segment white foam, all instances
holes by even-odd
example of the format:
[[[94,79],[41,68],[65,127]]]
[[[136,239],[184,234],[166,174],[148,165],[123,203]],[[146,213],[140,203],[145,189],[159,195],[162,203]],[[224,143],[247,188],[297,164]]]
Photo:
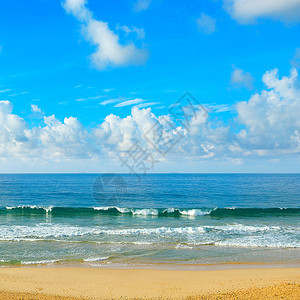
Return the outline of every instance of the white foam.
[[[53,207],[54,206],[44,207],[43,207],[35,205],[20,205],[18,206],[13,206],[11,207],[7,206],[6,208],[7,210],[20,209],[24,209],[28,208],[33,209],[42,209],[46,211],[46,213],[51,212]]]
[[[110,206],[108,207],[94,207],[94,210],[102,211],[100,210],[106,211],[110,209],[115,209],[119,211],[121,213],[130,213],[131,211],[131,209],[127,208],[116,207],[114,206]]]
[[[190,246],[185,244],[177,244],[175,247],[175,249],[192,249],[194,248]]]
[[[300,242],[295,241],[291,241],[279,240],[276,237],[268,238],[265,237],[260,239],[257,237],[253,238],[249,237],[245,237],[247,238],[235,239],[229,240],[219,241],[214,244],[217,246],[240,247],[246,247],[244,248],[252,247],[256,247],[261,248],[259,247],[268,248],[300,248]]]
[[[158,214],[158,210],[156,209],[135,209],[134,211],[134,209],[131,211],[133,215],[139,215],[146,216],[150,215],[153,216],[157,216]]]
[[[80,226],[45,223],[40,223],[38,224],[29,226],[19,225],[0,225],[0,240],[7,241],[17,241],[21,240],[31,242],[46,239],[54,240],[58,238],[65,238],[85,236],[110,235],[154,235],[175,234],[194,235],[195,238],[203,240],[203,238],[208,239],[212,237],[217,236],[221,238],[225,235],[236,234],[242,234],[246,236],[251,236],[251,234],[275,234],[281,238],[288,234],[289,236],[297,238],[295,235],[299,236],[300,227],[258,226],[239,224],[233,224],[209,226],[209,225],[194,227],[189,226],[185,227],[166,227],[144,228],[133,228],[113,229],[97,226]]]
[[[104,257],[92,257],[84,259],[85,262],[94,262],[106,260],[110,257],[108,256]]]
[[[60,261],[62,260],[42,260],[38,261],[21,261],[21,264],[27,265],[38,264],[52,264]]]
[[[136,208],[124,208],[112,206],[110,207],[94,207],[95,210],[101,211],[107,211],[110,209],[115,209],[121,213],[124,214],[130,213],[133,215],[151,216],[155,216],[159,215],[159,210],[155,208],[140,208],[142,209]],[[216,208],[212,210],[213,209],[192,209],[182,210],[175,208],[168,208],[162,211],[162,213],[165,213],[170,214],[175,212],[178,211],[181,215],[186,216],[191,216],[193,217],[198,216],[202,216],[207,215],[211,213],[211,211],[215,210]]]
[[[28,239],[62,238],[67,237],[74,237],[90,235],[99,235],[103,234],[112,235],[148,235],[152,234],[175,233],[204,233],[204,227],[174,227],[176,228],[169,227],[147,228],[138,228],[116,229],[108,229],[101,227],[96,226],[92,227],[83,227],[68,225],[56,224],[40,223],[34,226],[29,226],[15,225],[11,226],[5,225],[0,226],[0,239],[5,240]]]
[[[260,232],[273,231],[277,231],[284,230],[284,228],[277,226],[256,226],[240,224],[227,224],[229,225],[211,226],[204,226],[204,228],[209,229],[220,231],[230,232],[235,233],[249,233]]]
[[[210,214],[212,210],[206,211],[199,209],[192,209],[188,210],[182,210],[184,211],[179,210],[180,214],[188,216],[194,216],[192,217],[198,216],[202,216]]]
[[[158,228],[134,228],[115,230],[104,230],[103,233],[114,235],[125,235],[136,234],[147,235],[155,234],[176,233],[203,233],[204,231],[203,227],[179,227],[175,228],[167,227],[160,227]]]

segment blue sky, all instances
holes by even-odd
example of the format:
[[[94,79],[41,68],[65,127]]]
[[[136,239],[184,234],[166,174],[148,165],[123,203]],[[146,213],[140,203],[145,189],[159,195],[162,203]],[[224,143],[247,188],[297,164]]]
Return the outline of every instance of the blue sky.
[[[100,1],[67,0],[67,2],[44,0],[28,1],[12,0],[1,3],[0,18],[0,100],[9,101],[14,108],[11,113],[23,119],[27,129],[46,127],[43,118],[54,114],[57,120],[64,123],[64,118],[75,117],[89,133],[103,122],[110,113],[123,119],[130,114],[134,105],[125,105],[131,103],[148,105],[156,116],[167,115],[169,106],[178,100],[185,91],[189,91],[200,103],[211,108],[211,118],[230,125],[239,113],[235,108],[237,103],[249,100],[253,95],[261,93],[267,87],[262,81],[263,74],[275,68],[279,70],[279,78],[289,75],[292,67],[297,67],[300,44],[300,5],[298,1],[278,1],[278,7],[261,8],[260,4],[268,4],[269,0],[250,1],[251,9],[242,7],[241,0],[215,1],[144,0]],[[111,57],[103,65],[103,53],[97,52],[97,48],[105,43],[105,34],[119,38],[118,46],[131,45],[134,49],[128,49],[128,56],[124,55],[126,48],[120,48],[119,55],[125,60],[117,64],[118,56]],[[264,161],[269,159],[299,161],[296,150],[292,156],[268,157]],[[107,27],[99,34],[89,26],[94,20]],[[235,124],[239,130],[253,125],[244,123]],[[295,132],[299,124],[293,123],[286,128]],[[34,163],[29,161],[27,170],[35,171]],[[166,165],[159,171],[177,170]],[[14,165],[14,170],[21,171],[24,165]],[[223,107],[224,112],[217,112],[217,107]],[[280,164],[277,171],[286,171]],[[82,17],[82,12],[88,12],[89,16]],[[294,98],[295,104],[299,103],[299,98]],[[298,91],[298,79],[294,88]],[[247,165],[240,170],[247,171]],[[108,52],[115,51],[111,47]]]

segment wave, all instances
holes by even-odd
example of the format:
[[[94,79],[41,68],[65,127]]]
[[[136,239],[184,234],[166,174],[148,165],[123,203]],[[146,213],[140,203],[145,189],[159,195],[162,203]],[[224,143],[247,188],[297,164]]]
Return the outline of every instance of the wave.
[[[202,233],[206,230],[202,227],[169,227],[147,228],[137,228],[115,229],[108,229],[100,227],[83,227],[68,225],[52,224],[54,225],[46,224],[38,224],[34,226],[14,225],[11,226],[5,225],[0,226],[0,241],[21,241],[21,240],[29,242],[38,241],[42,241],[45,239],[67,238],[88,236],[111,235],[145,235],[179,233]]]
[[[300,248],[300,243],[299,241],[289,240],[290,241],[283,240],[279,240],[275,238],[266,238],[262,240],[258,240],[253,238],[246,237],[244,238],[236,239],[220,241],[214,243],[215,246],[231,247],[252,248]]]
[[[53,206],[45,207],[34,205],[20,205],[18,206],[14,206],[10,207],[10,206],[5,207],[6,210],[11,211],[29,211],[33,210],[38,211],[36,210],[42,211],[47,213],[52,211]]]
[[[52,206],[46,207],[34,205],[23,206],[5,207],[0,209],[0,215],[7,214],[27,216],[42,215],[72,217],[78,215],[85,215],[89,216],[96,215],[119,215],[136,216],[169,217],[203,217],[203,216],[216,218],[237,217],[253,217],[276,216],[300,216],[300,208],[236,208],[156,208],[133,208],[111,207],[94,207],[90,208],[64,207],[54,207]]]
[[[89,249],[92,247],[98,249],[114,249],[119,246],[129,247],[128,249],[149,247],[153,249],[158,247],[182,250],[194,249],[200,246],[244,247],[300,248],[300,226],[249,225],[234,223],[236,224],[213,225],[170,227],[160,227],[138,228],[134,227],[122,228],[110,228],[99,226],[83,226],[60,224],[40,223],[33,225],[0,225],[0,243],[25,243],[23,247],[34,247],[34,243],[38,243],[41,247],[46,246],[55,249],[59,249],[61,244],[65,248],[64,243],[79,243],[84,246],[85,243]],[[91,255],[91,257],[87,257],[85,261],[96,261],[96,257]],[[105,260],[103,256],[97,260]],[[45,243],[55,243],[53,246]]]
[[[83,259],[85,263],[86,262],[94,262],[103,261],[109,259],[109,256],[105,256],[107,257],[91,257]]]
[[[91,257],[79,259],[52,259],[46,260],[48,259],[42,260],[30,260],[26,261],[22,260],[5,260],[1,259],[0,262],[0,266],[10,266],[15,265],[19,266],[24,265],[46,265],[61,264],[80,263],[87,262],[85,263],[100,262],[104,262],[108,260],[110,256],[105,256],[107,257]]]
[[[258,226],[241,224],[211,225],[196,226],[174,227],[135,228],[130,228],[110,229],[105,227],[95,226],[81,226],[57,224],[41,223],[33,226],[15,225],[0,225],[0,241],[19,241],[32,242],[41,241],[71,242],[70,238],[75,238],[75,242],[80,242],[76,237],[85,237],[92,242],[90,238],[102,236],[102,237],[109,236],[154,236],[155,235],[161,238],[181,235],[215,236],[216,234],[227,235],[237,234],[250,235],[256,233],[268,233],[300,235],[300,227],[282,226],[272,226],[262,225]],[[151,242],[149,239],[147,242]]]

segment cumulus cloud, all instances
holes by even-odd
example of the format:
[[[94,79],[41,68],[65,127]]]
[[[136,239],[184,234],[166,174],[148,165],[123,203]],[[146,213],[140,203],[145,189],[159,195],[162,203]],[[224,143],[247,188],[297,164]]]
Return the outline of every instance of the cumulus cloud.
[[[99,127],[94,130],[94,135],[96,139],[98,145],[104,144],[111,149],[119,151],[127,151],[136,141],[141,140],[142,135],[153,126],[156,119],[151,113],[151,109],[147,109],[139,110],[133,107],[131,115],[124,118],[111,114],[105,118],[105,120]]]
[[[238,0],[224,0],[224,6],[231,16],[234,19],[240,23],[245,24],[253,23],[259,19],[270,19],[279,20],[287,23],[300,21],[300,1],[298,0]]]
[[[243,71],[242,69],[234,68],[234,69],[231,75],[231,84],[236,87],[245,87],[250,90],[253,88],[253,82],[254,78],[252,77],[251,73]]]
[[[61,122],[53,115],[48,117],[44,117],[44,122],[46,126],[38,130],[37,129],[38,138],[41,143],[41,147],[44,152],[51,157],[83,158],[90,158],[96,151],[89,141],[89,137],[88,133],[84,128],[77,118],[72,117],[66,118]]]
[[[145,108],[133,106],[129,115],[125,117],[121,117],[115,114],[108,115],[104,121],[89,129],[85,128],[76,117],[66,117],[63,121],[59,120],[53,115],[42,117],[43,123],[38,126],[28,123],[23,117],[13,114],[12,102],[6,101],[0,101],[0,159],[14,158],[18,157],[30,160],[36,158],[47,161],[60,159],[62,161],[84,159],[90,160],[123,157],[137,142],[142,149],[152,153],[156,160],[170,160],[174,157],[180,159],[206,160],[240,162],[247,158],[255,158],[263,156],[268,159],[280,159],[286,157],[300,157],[300,91],[298,87],[298,74],[296,69],[292,69],[289,76],[279,77],[279,71],[275,69],[265,73],[262,80],[266,88],[259,93],[255,94],[247,101],[238,102],[235,106],[235,116],[230,123],[237,126],[233,129],[199,107],[189,117],[189,128],[184,128],[168,113],[160,115],[154,114],[150,107]],[[32,106],[33,111],[42,111],[38,106]],[[130,104],[124,102],[133,100],[125,100],[120,107]],[[224,109],[215,105],[214,110]],[[138,102],[142,99],[132,99]]]
[[[66,0],[63,5],[67,13],[69,13],[76,17],[81,23],[83,37],[96,47],[96,51],[90,56],[93,65],[100,70],[102,70],[108,67],[120,67],[128,65],[135,65],[144,64],[148,57],[147,49],[137,48],[133,42],[129,41],[125,44],[121,44],[119,37],[116,33],[111,30],[106,22],[97,20],[94,18],[92,12],[86,7],[87,1],[85,0]],[[139,29],[139,34],[141,34],[141,29]],[[127,27],[130,30],[134,30],[131,28]]]
[[[72,14],[77,18],[82,21],[88,22],[91,18],[92,20],[92,13],[86,8],[87,0],[66,0],[63,4],[64,9],[65,7],[66,12]]]
[[[30,128],[24,119],[16,115],[12,114],[12,103],[8,101],[0,101],[0,158],[9,156],[14,157],[50,159],[58,157],[63,158],[81,158],[90,157],[93,150],[92,146],[88,142],[88,134],[79,121],[74,117],[65,118],[63,123],[56,119],[54,116],[44,117],[44,127],[36,127]],[[38,108],[34,107],[35,111]]]
[[[0,154],[1,158],[6,157],[10,155],[14,156],[27,155],[29,149],[33,147],[35,143],[32,135],[25,121],[20,117],[16,115],[12,114],[12,106],[11,102],[7,101],[0,101]]]
[[[172,148],[172,154],[193,155],[203,157],[214,156],[213,150],[218,150],[213,143],[227,140],[225,136],[228,130],[220,127],[216,129],[208,122],[207,115],[200,111],[191,118],[190,124],[191,128],[190,133],[174,123],[169,115],[156,116],[149,107],[141,109],[137,107],[133,107],[129,116],[122,118],[113,114],[108,115],[103,122],[91,130],[85,129],[78,119],[73,117],[68,117],[62,122],[53,115],[43,117],[44,126],[32,127],[22,118],[12,113],[12,104],[8,101],[0,101],[0,159],[8,155],[12,157],[37,158],[44,159],[48,161],[52,159],[75,159],[84,158],[89,159],[109,154],[113,151],[115,156],[127,151],[137,142],[160,158],[162,154],[156,150],[166,147]],[[39,110],[36,106],[32,106],[34,110]],[[164,148],[163,152],[170,152]],[[173,141],[177,142],[174,148]]]
[[[202,13],[200,17],[196,21],[198,26],[198,30],[203,33],[206,34],[210,34],[214,32],[215,32],[216,28],[216,20],[213,18],[203,13]]]
[[[296,69],[292,69],[289,77],[285,77],[279,78],[278,69],[264,73],[263,80],[267,88],[259,94],[253,95],[249,101],[239,102],[236,107],[240,123],[245,125],[246,129],[240,131],[237,137],[240,146],[244,149],[245,153],[252,154],[264,155],[293,154],[300,153],[300,120],[299,116],[300,106],[300,92],[296,85],[298,74]]]

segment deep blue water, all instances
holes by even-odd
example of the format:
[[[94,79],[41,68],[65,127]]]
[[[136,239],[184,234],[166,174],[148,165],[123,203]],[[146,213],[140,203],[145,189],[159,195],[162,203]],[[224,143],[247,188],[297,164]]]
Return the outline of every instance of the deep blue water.
[[[138,178],[134,175],[56,174],[11,174],[0,176],[0,265],[17,264],[67,262],[84,262],[94,264],[133,263],[192,263],[255,262],[278,262],[293,263],[300,262],[300,174],[153,174]]]

